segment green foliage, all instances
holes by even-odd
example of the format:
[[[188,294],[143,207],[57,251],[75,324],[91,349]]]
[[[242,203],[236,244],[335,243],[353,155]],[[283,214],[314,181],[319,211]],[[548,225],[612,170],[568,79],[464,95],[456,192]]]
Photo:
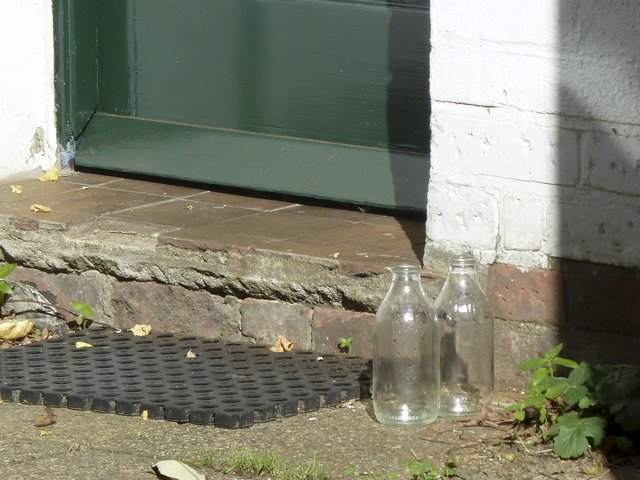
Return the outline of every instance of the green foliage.
[[[413,480],[438,480],[455,477],[456,476],[456,465],[452,462],[448,462],[441,468],[434,466],[433,462],[429,460],[425,461],[412,460],[406,462],[404,466],[408,469]]]
[[[640,368],[632,366],[593,366],[586,363],[579,363],[559,356],[563,346],[559,344],[541,357],[532,359],[520,365],[519,369],[531,372],[530,386],[523,400],[507,407],[511,411],[518,422],[531,422],[537,425],[544,439],[552,438],[553,442],[553,450],[559,457],[567,459],[580,457],[588,450],[590,445],[597,447],[602,444],[608,427],[620,426],[625,432],[640,432]],[[560,367],[569,372],[567,376],[557,375]]]
[[[82,327],[86,325],[86,320],[91,320],[95,315],[95,311],[92,307],[85,303],[79,302],[71,302],[70,305],[71,308],[77,315],[75,320],[78,326]]]
[[[576,458],[582,456],[590,446],[588,440],[590,437],[595,445],[600,445],[604,437],[605,429],[607,423],[604,418],[597,416],[582,418],[577,411],[570,411],[557,417],[557,422],[548,430],[548,435],[554,437],[553,451],[562,458]]]
[[[353,465],[348,465],[344,470],[343,472],[344,476],[348,477],[352,477],[355,476],[356,472],[356,467]]]
[[[5,265],[0,266],[0,304],[4,304],[7,295],[11,295],[13,292],[10,286],[5,280],[13,271],[18,265],[14,263],[4,264]]]
[[[351,337],[340,337],[339,339],[338,346],[339,350],[344,353],[349,353],[350,348],[353,342],[353,338]]]
[[[235,455],[224,457],[218,457],[212,454],[203,457],[195,463],[196,466],[209,468],[227,474],[232,474],[250,477],[265,476],[274,480],[328,480],[329,474],[323,467],[317,464],[315,456],[308,465],[292,465],[282,460],[275,455],[247,451]]]
[[[374,475],[369,473],[359,474],[355,466],[349,465],[344,469],[343,474],[346,477],[358,477],[364,480],[398,480],[402,479],[423,480],[442,480],[450,478],[458,477],[456,471],[457,463],[453,461],[447,461],[442,467],[438,467],[430,460],[423,461],[417,460],[409,460],[402,465],[407,469],[403,472],[393,471],[378,475]]]

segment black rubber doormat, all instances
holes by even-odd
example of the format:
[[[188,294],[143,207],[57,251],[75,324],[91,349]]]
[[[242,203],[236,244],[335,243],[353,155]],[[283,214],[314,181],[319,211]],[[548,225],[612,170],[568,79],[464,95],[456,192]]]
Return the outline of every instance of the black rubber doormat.
[[[9,401],[127,415],[138,415],[147,410],[149,418],[162,419],[228,428],[237,428],[338,404],[367,394],[371,376],[367,362],[360,358],[337,355],[320,356],[312,352],[295,352],[273,353],[268,347],[250,344],[152,333],[147,336],[135,336],[129,332],[115,333],[107,329],[92,329],[41,342],[0,350],[0,398]],[[76,342],[90,343],[91,348],[77,348]]]

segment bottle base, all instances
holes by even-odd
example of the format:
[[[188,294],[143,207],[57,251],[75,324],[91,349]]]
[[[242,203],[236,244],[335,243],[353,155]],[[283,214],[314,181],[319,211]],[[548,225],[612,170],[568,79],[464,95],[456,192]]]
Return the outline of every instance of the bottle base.
[[[443,417],[452,416],[458,417],[467,416],[476,416],[481,414],[485,403],[483,400],[477,397],[469,397],[463,394],[460,395],[452,394],[451,395],[441,397],[439,416]]]
[[[394,402],[383,402],[382,404],[374,401],[374,411],[376,419],[379,423],[389,426],[408,427],[420,427],[434,422],[438,418],[437,409],[426,409],[422,403],[418,404],[410,405],[406,403]]]

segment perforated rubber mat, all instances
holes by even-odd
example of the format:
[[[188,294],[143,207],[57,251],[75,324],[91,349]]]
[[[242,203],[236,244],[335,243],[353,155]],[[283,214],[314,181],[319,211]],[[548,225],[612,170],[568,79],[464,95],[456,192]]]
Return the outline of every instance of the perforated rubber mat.
[[[311,352],[273,353],[265,346],[153,333],[142,338],[128,332],[116,333],[106,329],[93,329],[37,343],[0,350],[0,395],[3,400],[33,404],[127,415],[139,415],[146,410],[150,418],[162,419],[228,428],[236,428],[337,404],[360,397],[367,392],[370,381],[368,366],[364,359],[337,355],[321,356]],[[77,341],[92,344],[93,348],[76,348]]]

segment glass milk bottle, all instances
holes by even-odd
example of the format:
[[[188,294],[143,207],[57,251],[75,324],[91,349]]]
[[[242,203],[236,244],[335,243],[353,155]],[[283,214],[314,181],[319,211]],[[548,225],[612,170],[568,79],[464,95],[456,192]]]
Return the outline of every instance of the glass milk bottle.
[[[493,349],[494,329],[494,320],[490,304],[477,279],[473,255],[468,253],[450,259],[448,265],[448,276],[442,289],[435,301],[434,307],[441,331],[440,350],[441,385],[440,416],[467,416],[480,414],[484,405],[489,402],[493,391],[494,371],[494,353]]]
[[[433,311],[422,287],[419,266],[409,265],[400,265],[391,268],[392,283],[376,314],[373,330],[373,403],[376,418],[380,423],[388,425],[424,425],[434,421],[438,415],[439,389],[439,354],[438,331]]]

